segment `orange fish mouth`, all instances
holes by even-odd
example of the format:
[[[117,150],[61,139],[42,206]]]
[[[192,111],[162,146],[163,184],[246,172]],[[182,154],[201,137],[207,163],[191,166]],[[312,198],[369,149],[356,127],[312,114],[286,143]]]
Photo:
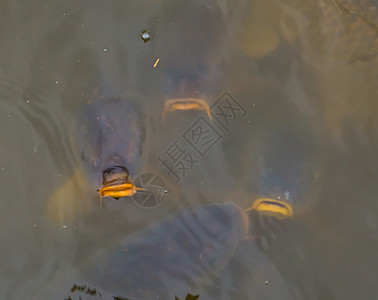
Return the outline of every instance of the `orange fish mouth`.
[[[273,216],[280,219],[284,219],[291,218],[293,215],[293,209],[291,205],[286,202],[275,199],[269,198],[258,198],[253,204],[250,208],[247,209],[247,211],[253,210],[257,211],[260,215],[271,216]]]
[[[206,111],[208,116],[211,121],[213,119],[212,118],[210,110],[208,103],[204,100],[199,98],[173,98],[175,99],[170,99],[165,102],[164,109],[162,114],[162,118],[164,121],[164,118],[167,112],[172,112],[176,110],[202,110]]]
[[[133,196],[138,190],[142,190],[142,189],[135,186],[130,182],[126,182],[126,183],[110,185],[105,186],[98,190],[100,197],[112,197],[116,199],[123,197],[129,196]]]

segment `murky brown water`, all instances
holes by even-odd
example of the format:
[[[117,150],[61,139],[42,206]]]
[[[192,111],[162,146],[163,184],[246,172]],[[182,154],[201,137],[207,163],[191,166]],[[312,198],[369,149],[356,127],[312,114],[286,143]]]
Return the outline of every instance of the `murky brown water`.
[[[342,0],[304,1],[159,1],[14,1],[0,0],[0,187],[2,191],[0,215],[0,299],[107,299],[127,293],[101,284],[101,275],[83,272],[99,253],[107,257],[112,248],[139,242],[153,246],[154,235],[136,232],[189,207],[232,202],[246,209],[259,196],[274,197],[282,192],[295,207],[294,219],[287,221],[254,217],[252,238],[240,241],[228,236],[233,243],[209,249],[208,233],[198,233],[205,241],[202,251],[210,254],[211,266],[206,273],[189,274],[195,284],[184,276],[178,285],[180,300],[186,292],[201,294],[199,299],[373,299],[377,293],[375,280],[378,268],[377,138],[378,56],[377,2],[372,1]],[[75,135],[78,112],[86,100],[88,89],[94,82],[136,104],[142,110],[147,133],[141,170],[158,174],[163,178],[168,192],[162,202],[151,208],[141,207],[130,198],[104,199],[104,209],[100,208],[98,197],[79,171],[82,163]],[[181,93],[199,94],[209,100],[214,120],[209,123],[205,111],[171,112],[161,121],[165,100]],[[176,176],[162,163],[173,145],[179,146],[194,159],[187,170],[176,168]],[[212,125],[212,139],[196,150],[190,143],[190,131],[197,122]],[[70,290],[74,283],[98,289],[102,296]],[[190,259],[198,249],[190,243],[182,251]],[[162,273],[161,278],[168,287],[177,269],[172,274]],[[146,29],[152,38],[146,44],[139,35]],[[187,231],[196,228],[198,220],[189,219]],[[234,113],[224,105],[227,98],[236,109]],[[218,115],[220,108],[229,114],[228,119]],[[181,222],[174,218],[170,225],[180,227]],[[118,284],[127,276],[120,274]],[[165,254],[157,248],[156,256]],[[229,216],[234,223],[238,217]],[[120,268],[119,273],[131,271]]]

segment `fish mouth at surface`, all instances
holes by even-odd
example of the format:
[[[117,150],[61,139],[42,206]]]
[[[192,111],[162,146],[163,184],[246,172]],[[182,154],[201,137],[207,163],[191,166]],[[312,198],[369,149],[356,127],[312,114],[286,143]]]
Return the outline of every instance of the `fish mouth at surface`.
[[[177,98],[166,100],[164,107],[164,109],[162,114],[162,118],[163,120],[167,112],[172,112],[176,110],[202,110],[206,111],[208,116],[211,121],[213,119],[212,118],[209,105],[206,101],[200,98],[195,98],[190,97],[186,98]]]
[[[269,198],[258,198],[253,204],[251,207],[246,210],[247,211],[253,210],[257,211],[260,215],[271,216],[273,216],[280,219],[284,219],[291,218],[293,215],[293,210],[292,206],[288,203],[280,200]]]
[[[103,184],[101,188],[97,190],[101,198],[104,197],[112,197],[117,199],[128,196],[132,196],[141,188],[137,188],[129,179],[129,172],[127,168],[123,166],[115,166],[104,170],[103,175]]]
[[[117,184],[112,184],[104,186],[98,190],[100,197],[112,197],[116,199],[120,199],[119,198],[128,196],[132,196],[136,193],[139,188],[135,187],[132,182],[125,182],[123,183]]]

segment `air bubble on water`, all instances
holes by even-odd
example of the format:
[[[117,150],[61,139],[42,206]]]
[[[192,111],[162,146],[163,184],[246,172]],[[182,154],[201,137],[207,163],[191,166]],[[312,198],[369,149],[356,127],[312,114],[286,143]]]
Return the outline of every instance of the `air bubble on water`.
[[[26,100],[26,103],[29,104],[30,102],[30,100]]]
[[[34,146],[33,149],[33,151],[35,154],[38,150],[38,146]]]
[[[13,118],[14,114],[13,113],[9,113],[11,114],[8,114],[8,118]]]
[[[142,32],[141,35],[142,40],[146,43],[151,39],[151,33],[148,31],[146,30]]]
[[[65,229],[69,226],[66,225],[63,225],[62,228]]]
[[[35,229],[37,226],[36,222],[33,226]]]
[[[5,167],[2,167],[2,171],[5,171]]]

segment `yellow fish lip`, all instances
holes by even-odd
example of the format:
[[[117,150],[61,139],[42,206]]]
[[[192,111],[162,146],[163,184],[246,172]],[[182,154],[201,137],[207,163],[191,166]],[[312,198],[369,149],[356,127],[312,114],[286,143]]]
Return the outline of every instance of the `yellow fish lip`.
[[[260,215],[271,216],[273,216],[282,219],[291,218],[293,215],[293,210],[292,206],[288,203],[283,201],[271,198],[258,198],[253,204],[251,207],[246,210],[247,211],[253,210],[257,211]]]
[[[212,118],[209,105],[206,101],[200,98],[195,98],[191,97],[185,98],[177,98],[166,100],[164,107],[164,109],[162,115],[162,119],[164,119],[166,112],[171,112],[177,110],[194,110],[192,109],[201,110],[205,110],[210,120],[212,120]]]
[[[133,196],[137,191],[139,189],[130,182],[124,182],[126,183],[119,184],[107,185],[98,190],[99,195],[102,197],[112,197],[117,198],[129,196]]]

